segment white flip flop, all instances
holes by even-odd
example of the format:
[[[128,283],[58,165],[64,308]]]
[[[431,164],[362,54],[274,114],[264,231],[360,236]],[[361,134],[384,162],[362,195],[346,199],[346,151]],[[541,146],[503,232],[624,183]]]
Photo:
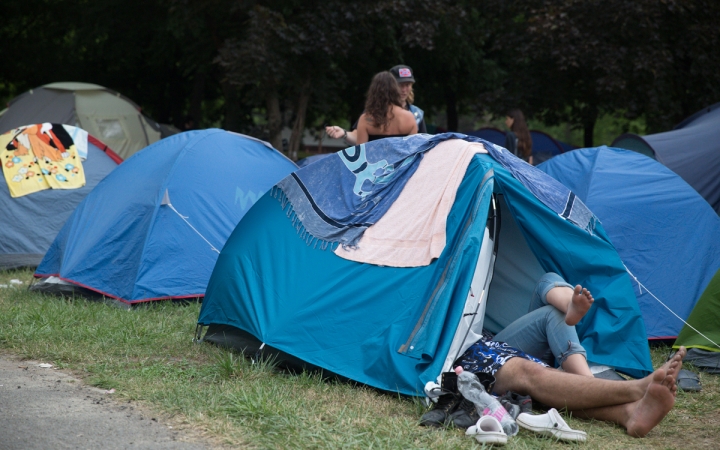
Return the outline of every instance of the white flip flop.
[[[507,436],[498,420],[492,416],[487,415],[481,417],[476,424],[468,428],[465,435],[474,436],[477,441],[482,444],[496,444],[505,445],[507,442]]]
[[[526,413],[519,414],[516,420],[519,426],[537,433],[555,438],[560,440],[569,441],[579,441],[584,442],[587,438],[587,433],[583,431],[571,429],[556,409],[552,408],[545,414],[537,415],[533,415]]]

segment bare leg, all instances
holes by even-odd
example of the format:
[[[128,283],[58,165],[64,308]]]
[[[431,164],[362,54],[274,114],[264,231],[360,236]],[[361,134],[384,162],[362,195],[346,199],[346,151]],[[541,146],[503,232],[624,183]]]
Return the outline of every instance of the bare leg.
[[[648,383],[644,380],[633,380],[621,382],[577,375],[543,367],[538,364],[522,358],[516,357],[505,363],[496,374],[495,392],[500,394],[510,391],[516,392],[522,395],[530,395],[534,399],[547,405],[558,409],[565,408],[572,410],[585,409],[616,405],[638,401],[643,397]]]
[[[571,326],[575,325],[582,319],[589,309],[594,301],[590,291],[578,285],[573,289],[564,286],[556,287],[547,292],[546,298],[547,302],[562,312],[566,314],[565,322]]]
[[[675,382],[685,351],[681,348],[666,366],[662,367],[644,379],[621,382],[591,378],[555,371],[521,358],[512,358],[497,373],[495,391],[501,393],[512,391],[527,395],[551,407],[567,409],[588,417],[617,423],[625,427],[628,433],[634,436],[643,436],[662,420],[673,406],[677,388]]]

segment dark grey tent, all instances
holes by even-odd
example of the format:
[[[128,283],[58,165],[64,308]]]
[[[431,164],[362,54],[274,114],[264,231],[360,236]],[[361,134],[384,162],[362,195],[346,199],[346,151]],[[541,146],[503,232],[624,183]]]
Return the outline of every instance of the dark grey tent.
[[[653,157],[679,175],[690,185],[720,214],[720,102],[700,111],[682,122],[670,131],[641,137],[633,134],[625,134],[615,139],[611,146],[636,151]]]
[[[95,84],[71,82],[49,84],[30,90],[10,101],[8,107],[0,116],[0,134],[27,124],[48,122],[71,125],[84,129],[114,150],[121,158],[126,159],[139,150],[169,135],[174,134],[172,128],[162,126],[142,114],[139,106],[127,98],[116,92]]]

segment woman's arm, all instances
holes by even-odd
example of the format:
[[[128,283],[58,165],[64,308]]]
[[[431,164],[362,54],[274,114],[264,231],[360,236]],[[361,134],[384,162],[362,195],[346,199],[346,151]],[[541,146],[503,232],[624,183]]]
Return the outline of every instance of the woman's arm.
[[[347,144],[352,146],[357,144],[357,130],[347,131],[347,135],[344,140]]]
[[[348,145],[355,145],[357,140],[357,135],[356,130],[347,131],[342,128],[338,126],[328,126],[325,130],[326,134],[330,137],[336,139],[344,139]]]

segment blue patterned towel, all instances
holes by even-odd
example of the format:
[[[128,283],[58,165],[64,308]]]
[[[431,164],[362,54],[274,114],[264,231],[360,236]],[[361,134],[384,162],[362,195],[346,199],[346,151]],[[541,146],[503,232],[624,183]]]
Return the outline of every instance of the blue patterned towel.
[[[398,196],[408,180],[415,172],[425,152],[433,148],[440,142],[450,139],[460,139],[482,143],[491,155],[527,187],[539,199],[554,211],[591,233],[595,218],[583,203],[564,186],[541,171],[531,166],[501,147],[479,138],[458,133],[444,133],[439,135],[417,134],[400,138],[389,138],[373,141],[345,149],[304,167],[290,175],[277,184],[273,194],[281,200],[285,208],[289,202],[288,216],[292,216],[298,230],[308,242],[335,243],[345,246],[354,247],[366,229],[382,217]]]

